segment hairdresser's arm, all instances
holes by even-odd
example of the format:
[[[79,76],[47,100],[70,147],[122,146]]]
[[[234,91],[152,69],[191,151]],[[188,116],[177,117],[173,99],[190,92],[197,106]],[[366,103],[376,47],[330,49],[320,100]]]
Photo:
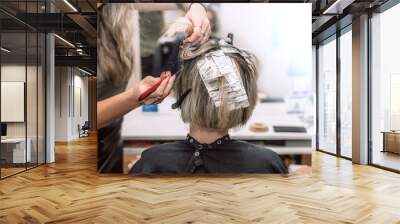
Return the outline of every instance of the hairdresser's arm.
[[[99,129],[104,127],[108,125],[113,121],[121,117],[132,110],[140,106],[141,102],[138,101],[139,95],[151,86],[158,82],[161,79],[148,76],[142,80],[132,88],[121,93],[101,101],[97,103],[97,125]],[[143,103],[147,104],[158,103],[162,101],[162,100],[169,95],[172,89],[175,78],[176,77],[169,74],[168,77],[163,80],[158,88],[149,96],[145,99]]]

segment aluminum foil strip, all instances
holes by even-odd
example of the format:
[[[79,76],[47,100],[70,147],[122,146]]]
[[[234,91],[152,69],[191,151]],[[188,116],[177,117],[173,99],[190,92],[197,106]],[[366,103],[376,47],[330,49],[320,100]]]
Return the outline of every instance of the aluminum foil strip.
[[[224,50],[220,49],[221,50],[214,51],[207,53],[197,62],[197,66],[201,77],[206,87],[210,97],[214,103],[215,107],[220,107],[222,102],[221,101],[221,95],[223,94],[227,96],[227,102],[229,110],[232,110],[241,108],[245,108],[249,106],[248,98],[242,82],[240,74],[236,64],[224,53]],[[219,80],[221,77],[225,79],[224,86],[220,90],[219,84]],[[238,53],[236,52],[230,51],[230,53]]]
[[[224,53],[229,54],[237,54],[243,57],[247,63],[252,64],[254,64],[255,58],[250,54],[245,51],[235,48],[234,48],[229,44],[225,42],[227,41],[221,40],[220,40],[218,44],[219,44],[220,48]]]

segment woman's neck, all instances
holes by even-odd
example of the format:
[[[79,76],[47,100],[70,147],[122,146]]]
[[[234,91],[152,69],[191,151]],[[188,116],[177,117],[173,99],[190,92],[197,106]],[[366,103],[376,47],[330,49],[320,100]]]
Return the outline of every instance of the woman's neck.
[[[200,143],[203,144],[210,144],[214,142],[218,139],[228,134],[228,131],[224,130],[220,130],[204,128],[194,127],[190,127],[190,130],[189,135],[195,139]]]

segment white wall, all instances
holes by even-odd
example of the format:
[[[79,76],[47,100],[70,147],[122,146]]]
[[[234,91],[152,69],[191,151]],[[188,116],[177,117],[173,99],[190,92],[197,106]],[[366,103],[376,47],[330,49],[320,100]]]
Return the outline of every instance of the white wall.
[[[69,97],[68,93],[69,91],[69,81],[70,83],[69,68],[67,67],[56,67],[55,70],[55,141],[68,141],[69,124],[68,126],[69,110],[69,101],[68,103]]]
[[[56,83],[55,106],[56,131],[55,136],[55,141],[67,141],[79,138],[78,128],[78,124],[82,126],[88,119],[88,78],[83,76],[81,72],[75,68],[67,67],[56,67]],[[82,109],[82,115],[80,112],[79,108],[80,104]]]
[[[295,90],[307,90],[311,91],[312,85],[311,50],[312,46],[311,37],[311,4],[262,4],[258,3],[244,4],[239,4],[231,3],[229,4],[221,4],[218,13],[218,21],[219,27],[218,36],[224,37],[231,31],[234,35],[234,44],[239,47],[246,49],[255,54],[259,61],[260,75],[259,88],[269,95],[274,96],[283,97]],[[290,71],[290,67],[295,68],[291,76],[289,75]],[[305,78],[300,77],[303,74]]]
[[[24,118],[25,86],[25,82],[7,82],[1,81],[1,108],[7,108],[1,111],[1,122],[24,122],[25,118]]]

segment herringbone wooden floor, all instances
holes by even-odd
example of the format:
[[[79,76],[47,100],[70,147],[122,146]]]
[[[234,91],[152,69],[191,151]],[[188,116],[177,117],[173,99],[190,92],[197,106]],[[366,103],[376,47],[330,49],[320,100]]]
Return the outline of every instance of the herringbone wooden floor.
[[[96,141],[94,136],[77,142],[57,145],[57,163],[40,167],[7,179],[0,181],[0,223],[153,223],[373,223],[400,223],[400,175],[375,168],[366,166],[353,165],[348,161],[317,152],[313,155],[313,174],[284,177],[267,175],[248,175],[224,177],[166,177],[162,178],[134,177],[115,175],[100,176],[96,174]]]

